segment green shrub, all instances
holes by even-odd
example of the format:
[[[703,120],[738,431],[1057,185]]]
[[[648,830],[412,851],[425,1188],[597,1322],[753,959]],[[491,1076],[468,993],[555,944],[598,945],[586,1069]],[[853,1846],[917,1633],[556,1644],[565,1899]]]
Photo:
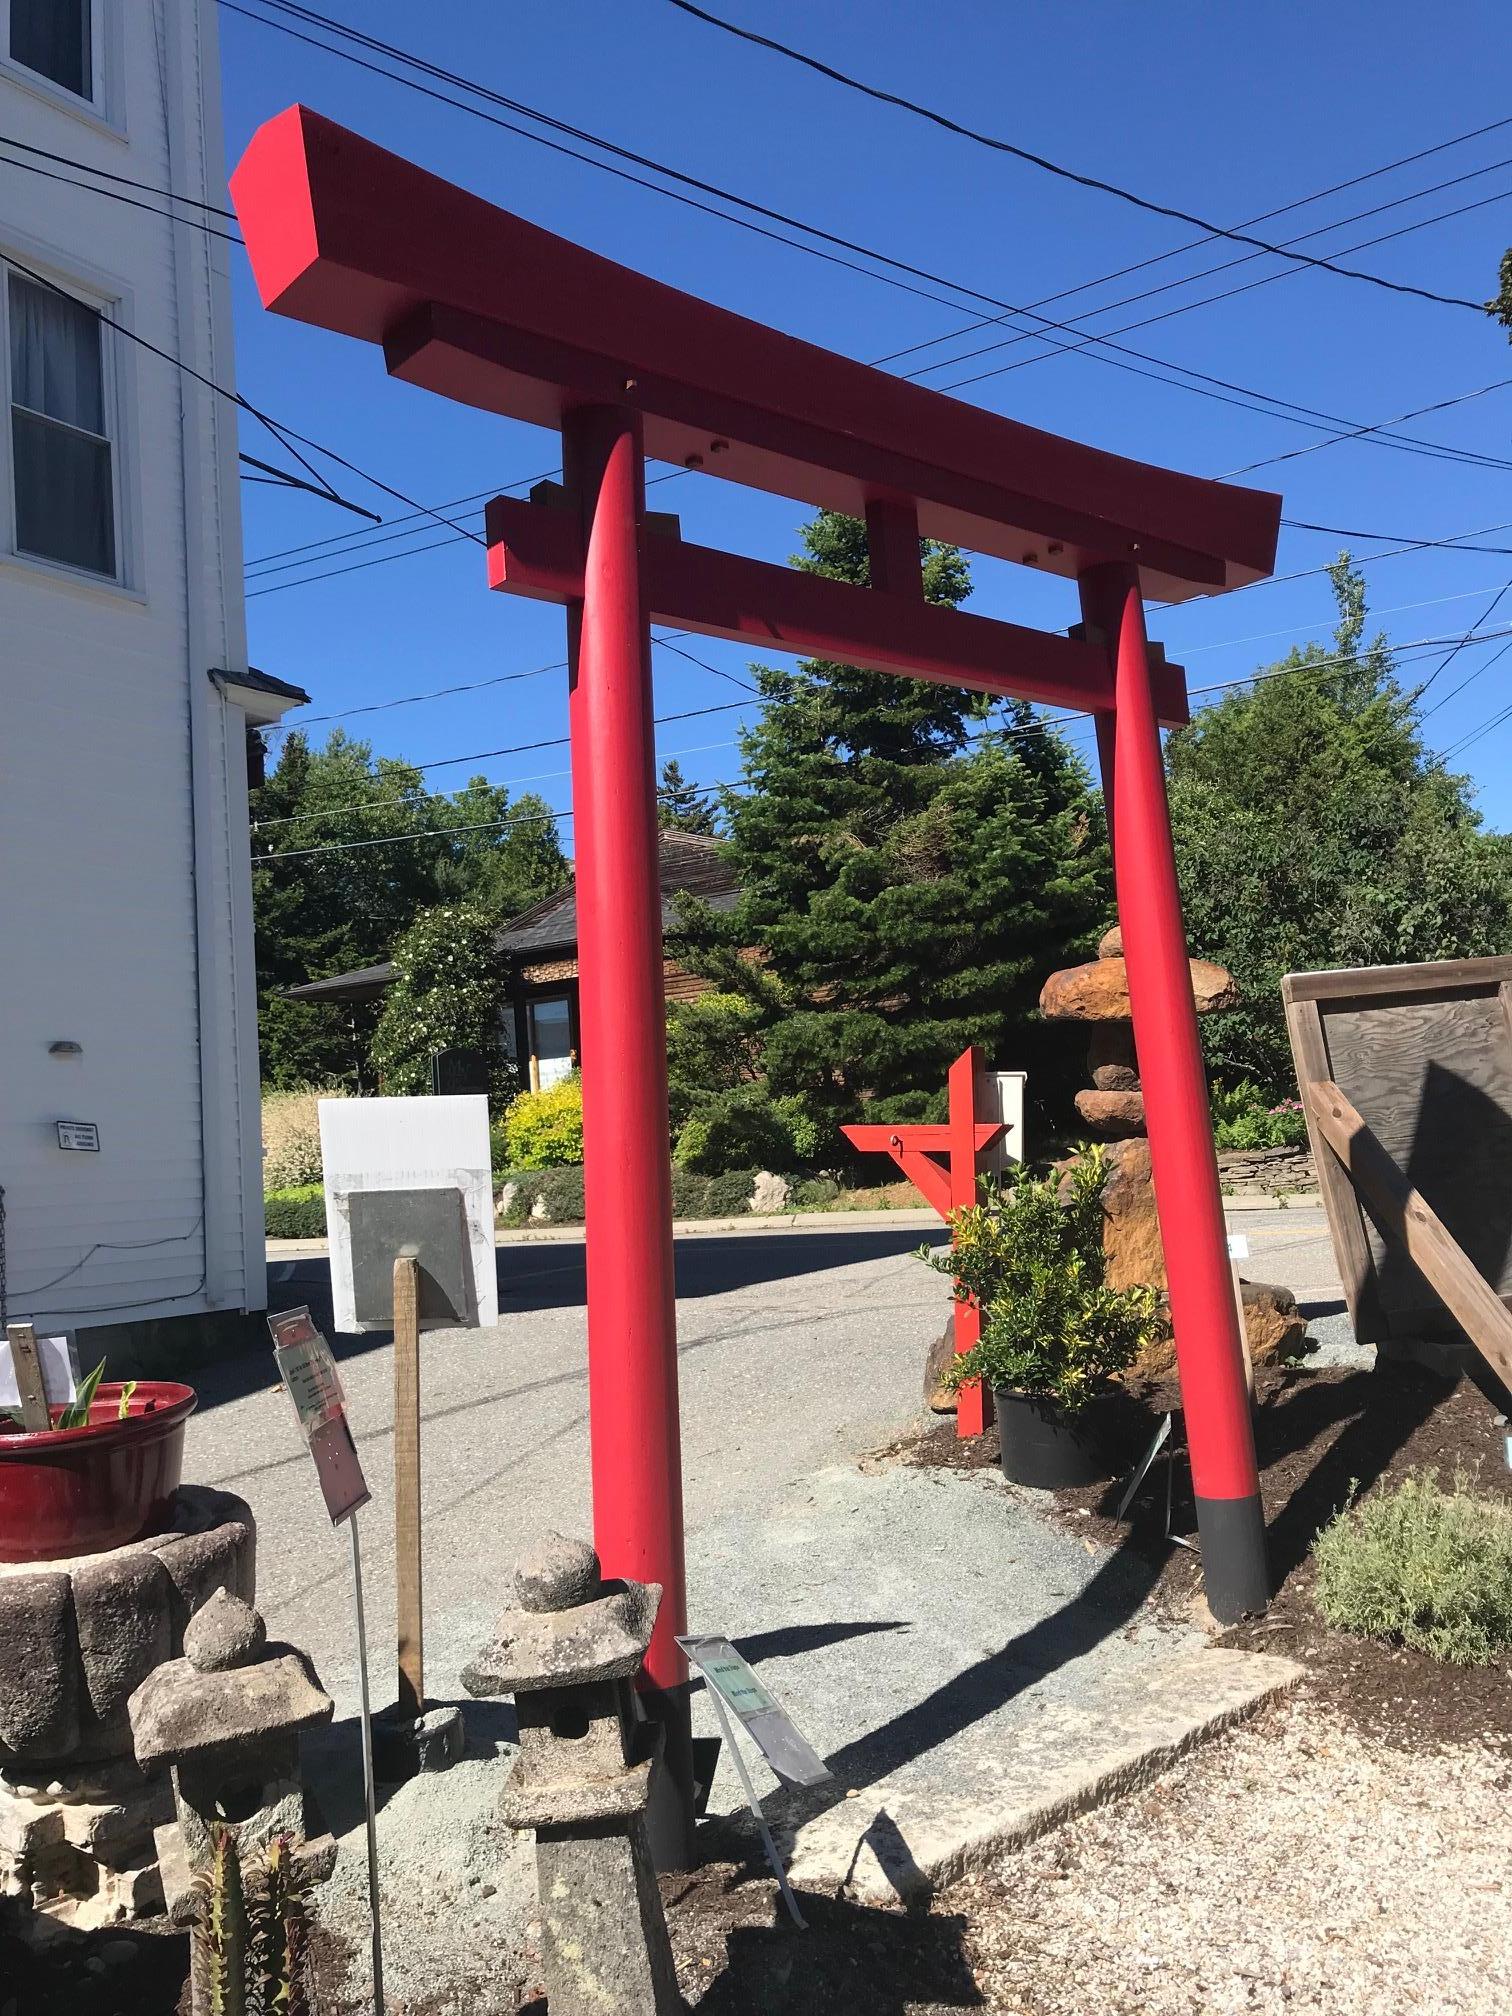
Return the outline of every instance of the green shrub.
[[[679,1131],[695,1110],[711,1098],[759,1078],[761,1071],[760,1013],[755,1004],[738,995],[712,991],[690,1000],[671,1004],[667,1015],[667,1041],[670,1124]]]
[[[285,1091],[265,1091],[262,1100],[263,1179],[265,1190],[274,1191],[321,1182],[323,1174],[319,1132],[318,1103],[322,1098],[348,1096],[342,1091],[324,1091],[311,1087]]]
[[[1457,1666],[1487,1665],[1512,1645],[1512,1505],[1471,1494],[1461,1473],[1450,1492],[1440,1488],[1435,1470],[1406,1478],[1399,1486],[1346,1509],[1317,1536],[1313,1551],[1317,1570],[1316,1599],[1324,1618],[1335,1627],[1355,1634],[1395,1641]]]
[[[1299,1100],[1287,1098],[1273,1105],[1256,1084],[1246,1079],[1227,1089],[1215,1083],[1209,1091],[1215,1141],[1219,1148],[1255,1149],[1273,1147],[1295,1147],[1305,1145],[1307,1138],[1304,1110]]]
[[[797,1210],[824,1210],[840,1196],[840,1186],[834,1179],[827,1177],[816,1177],[799,1183],[794,1191],[793,1204]]]
[[[326,1237],[326,1223],[323,1187],[319,1182],[272,1190],[264,1197],[266,1234],[268,1238],[308,1239]]]
[[[794,1100],[774,1100],[765,1086],[752,1084],[715,1095],[702,1103],[684,1123],[677,1137],[674,1158],[679,1167],[711,1176],[763,1167],[781,1173],[801,1167],[805,1159],[795,1138],[803,1122],[802,1110]],[[812,1149],[817,1147],[817,1136],[804,1144]]]
[[[958,1300],[974,1296],[982,1309],[982,1334],[976,1348],[954,1360],[947,1376],[952,1385],[977,1379],[1044,1399],[1072,1414],[1132,1363],[1154,1334],[1156,1296],[1148,1286],[1117,1290],[1106,1285],[1101,1196],[1108,1172],[1102,1149],[1084,1150],[1068,1175],[1032,1176],[1025,1167],[1010,1165],[1001,1189],[985,1202],[951,1215],[953,1245],[944,1251],[920,1250],[927,1265],[954,1278]]]
[[[510,1104],[503,1119],[505,1160],[512,1169],[537,1170],[581,1165],[583,1160],[582,1099],[581,1080],[576,1074],[540,1091],[520,1093]]]
[[[503,1116],[491,1121],[489,1130],[491,1170],[496,1190],[512,1171],[508,1149],[507,1132]]]
[[[672,1208],[675,1219],[693,1219],[710,1215],[708,1209],[709,1178],[674,1165],[671,1171]]]
[[[725,1171],[708,1179],[705,1210],[708,1217],[715,1218],[733,1217],[745,1213],[749,1208],[757,1172],[753,1169]]]
[[[582,1223],[584,1216],[584,1175],[582,1167],[561,1167],[514,1171],[505,1179],[516,1184],[515,1194],[502,1218],[505,1224],[516,1227],[538,1222],[561,1224]]]

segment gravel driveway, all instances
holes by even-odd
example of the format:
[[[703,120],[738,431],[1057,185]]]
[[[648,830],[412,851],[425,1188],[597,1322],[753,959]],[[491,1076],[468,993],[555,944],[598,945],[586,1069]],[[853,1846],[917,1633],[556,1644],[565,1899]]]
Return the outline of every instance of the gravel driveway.
[[[967,1915],[966,1958],[987,2008],[1006,2016],[1280,2016],[1397,2016],[1470,2016],[1504,2000],[1512,1956],[1512,1774],[1505,1756],[1477,1747],[1410,1752],[1361,1736],[1327,1711],[1299,1700],[1276,1709],[1186,1762],[1146,1793],[1077,1821],[941,1898],[939,1908]]]

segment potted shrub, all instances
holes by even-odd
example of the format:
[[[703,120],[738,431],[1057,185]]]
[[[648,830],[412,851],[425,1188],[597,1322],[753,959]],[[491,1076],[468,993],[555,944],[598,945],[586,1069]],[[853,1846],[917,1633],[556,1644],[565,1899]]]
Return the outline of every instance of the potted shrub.
[[[0,1562],[53,1560],[103,1551],[164,1531],[171,1521],[174,1495],[180,1483],[185,1424],[197,1401],[192,1389],[179,1383],[151,1381],[103,1383],[104,1362],[81,1382],[73,1402],[51,1408],[52,1427],[26,1432],[16,1414],[0,1410]]]
[[[1156,1295],[1149,1287],[1115,1290],[1106,1284],[1101,1195],[1108,1174],[1101,1148],[1084,1152],[1069,1172],[1037,1177],[1020,1168],[1010,1170],[1000,1190],[985,1201],[952,1215],[953,1247],[925,1255],[932,1267],[954,1277],[957,1299],[975,1298],[982,1311],[981,1338],[974,1350],[955,1359],[946,1377],[953,1386],[983,1378],[992,1391],[1000,1429],[1002,1470],[1011,1481],[1043,1489],[1090,1483],[1111,1473],[1089,1412],[1089,1403],[1108,1390],[1116,1374],[1128,1368],[1156,1332]]]

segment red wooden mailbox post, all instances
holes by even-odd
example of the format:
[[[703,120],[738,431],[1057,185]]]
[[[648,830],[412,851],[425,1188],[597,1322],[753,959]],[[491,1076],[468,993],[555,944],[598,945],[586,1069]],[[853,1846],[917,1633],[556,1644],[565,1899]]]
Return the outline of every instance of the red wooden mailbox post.
[[[976,1089],[982,1065],[979,1050],[970,1045],[949,1069],[949,1116],[946,1125],[856,1124],[840,1129],[853,1146],[865,1152],[887,1152],[943,1220],[976,1202],[980,1157],[1004,1136],[1005,1123],[980,1121],[976,1112]],[[992,1422],[991,1394],[979,1380],[960,1389],[957,1412],[957,1435],[962,1438],[978,1435]],[[953,1309],[954,1347],[958,1356],[970,1351],[980,1339],[980,1309],[974,1301],[957,1301]],[[934,1158],[942,1152],[948,1157],[944,1165]]]
[[[662,1583],[665,1593],[647,1665],[677,1776],[688,1794],[685,1608],[649,656],[650,622],[1097,713],[1129,978],[1211,1605],[1225,1619],[1268,1598],[1257,1475],[1165,801],[1158,726],[1187,719],[1184,676],[1144,640],[1143,596],[1177,600],[1259,579],[1273,567],[1280,499],[1113,456],[982,411],[720,309],[569,243],[297,106],[259,129],[231,183],[261,299],[269,309],[379,345],[391,375],[470,405],[561,431],[566,492],[562,504],[496,499],[487,514],[492,585],[567,606],[582,1012],[591,1430],[596,1540],[606,1572]],[[866,519],[873,585],[861,589],[687,543],[643,508],[644,455]],[[923,534],[1078,581],[1086,621],[1067,637],[924,603],[918,542]]]

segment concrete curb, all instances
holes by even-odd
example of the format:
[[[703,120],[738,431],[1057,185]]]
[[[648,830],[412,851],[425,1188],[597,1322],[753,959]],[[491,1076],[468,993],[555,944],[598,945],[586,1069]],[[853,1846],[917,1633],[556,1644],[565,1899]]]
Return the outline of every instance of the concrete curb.
[[[861,1211],[826,1211],[674,1221],[674,1238],[888,1229],[943,1229],[939,1218],[931,1209],[921,1207]],[[581,1224],[545,1225],[496,1229],[495,1248],[581,1241],[585,1230]],[[1321,1206],[1321,1195],[1298,1193],[1283,1200],[1270,1197],[1224,1197],[1225,1212],[1276,1212]],[[328,1242],[322,1238],[305,1240],[270,1239],[265,1243],[269,1262],[327,1256]]]
[[[859,1791],[816,1819],[781,1830],[793,1880],[874,1901],[927,1902],[938,1890],[1085,1813],[1128,1795],[1155,1781],[1194,1749],[1236,1725],[1300,1682],[1304,1668],[1273,1656],[1208,1649],[1192,1652],[1130,1688],[1115,1686],[1103,1694],[1095,1721],[1088,1717],[1085,1734],[1095,1740],[1122,1711],[1147,1731],[1158,1729],[1152,1740],[1106,1741],[1089,1755],[1071,1742],[1073,1759],[1045,1782],[1045,1748],[1029,1767],[1035,1794],[1015,1802],[1011,1768],[993,1773],[979,1792],[950,1800],[922,1799],[884,1781]]]

